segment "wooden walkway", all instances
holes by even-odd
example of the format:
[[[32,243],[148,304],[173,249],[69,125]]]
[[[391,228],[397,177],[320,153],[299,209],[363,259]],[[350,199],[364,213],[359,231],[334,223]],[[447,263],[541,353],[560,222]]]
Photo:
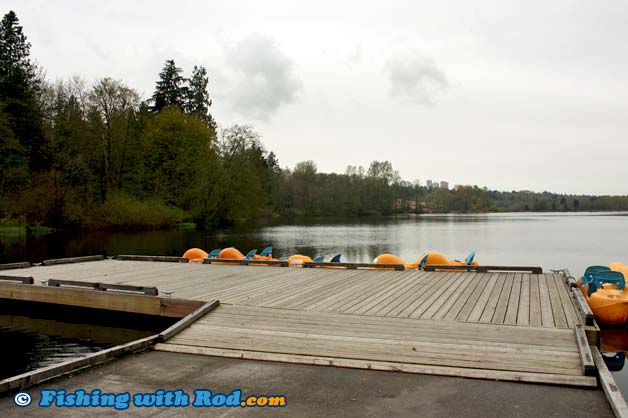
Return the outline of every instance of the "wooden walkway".
[[[489,273],[390,271],[281,268],[277,267],[208,265],[131,261],[104,260],[86,263],[36,267],[2,271],[6,275],[34,276],[35,280],[62,279],[142,286],[156,286],[162,294],[172,292],[172,297],[206,301],[217,299],[224,303],[313,311],[345,313],[364,315],[515,325],[528,325],[536,327],[571,328],[580,321],[561,274]]]
[[[158,287],[161,295],[167,292],[173,297],[206,301],[220,299],[221,305],[168,342],[157,346],[160,350],[256,359],[483,378],[589,386],[596,386],[595,377],[585,375],[582,341],[578,341],[576,329],[581,323],[563,275],[557,274],[436,272],[320,269],[185,264],[156,262],[103,260],[85,263],[45,266],[3,271],[4,275],[33,276],[36,280],[59,279]]]

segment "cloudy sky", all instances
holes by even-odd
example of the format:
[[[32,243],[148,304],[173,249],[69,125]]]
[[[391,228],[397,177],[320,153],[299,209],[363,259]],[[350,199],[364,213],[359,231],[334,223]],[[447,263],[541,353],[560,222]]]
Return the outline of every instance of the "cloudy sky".
[[[348,164],[368,166],[371,160],[389,160],[405,180],[447,180],[452,184],[475,184],[503,190],[522,189],[599,194],[628,194],[628,3],[624,0],[595,2],[575,1],[383,1],[379,2],[318,0],[309,4],[295,1],[124,1],[0,0],[3,11],[15,10],[32,44],[32,54],[52,80],[78,74],[90,80],[108,76],[121,79],[149,98],[164,60],[173,58],[188,74],[195,63],[209,70],[213,114],[221,126],[249,122],[261,133],[265,146],[278,154],[282,166],[292,166],[302,160],[314,159],[320,171],[343,172]]]

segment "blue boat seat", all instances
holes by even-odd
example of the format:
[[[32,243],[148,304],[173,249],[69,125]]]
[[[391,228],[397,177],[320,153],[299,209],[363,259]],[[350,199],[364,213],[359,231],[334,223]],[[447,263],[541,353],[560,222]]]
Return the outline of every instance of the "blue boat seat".
[[[580,285],[582,286],[588,284],[592,282],[594,278],[596,273],[604,271],[610,271],[610,268],[609,268],[605,266],[590,266],[586,268],[585,272],[582,277]]]
[[[316,256],[313,260],[313,262],[323,262],[324,260],[324,256],[322,255],[318,256]]]
[[[335,255],[335,256],[331,258],[330,262],[335,263],[336,263],[340,262],[341,254],[339,254]]]
[[[257,253],[257,249],[254,249],[250,251],[245,255],[245,259],[248,260],[253,258]]]
[[[622,273],[608,270],[600,271],[596,272],[592,281],[588,285],[588,289],[587,293],[590,296],[599,289],[603,288],[603,284],[614,284],[618,290],[624,290],[625,286],[625,281],[624,277]]]
[[[418,270],[422,270],[424,268],[428,258],[429,253],[426,253],[420,260],[418,266]]]
[[[218,248],[213,250],[208,254],[207,258],[217,258],[219,255],[222,249]]]
[[[272,255],[273,248],[272,246],[268,246],[261,251],[259,255],[262,256],[266,257],[267,256]]]
[[[476,251],[474,250],[472,250],[467,257],[466,256],[465,262],[467,266],[471,266],[473,261],[476,254]]]

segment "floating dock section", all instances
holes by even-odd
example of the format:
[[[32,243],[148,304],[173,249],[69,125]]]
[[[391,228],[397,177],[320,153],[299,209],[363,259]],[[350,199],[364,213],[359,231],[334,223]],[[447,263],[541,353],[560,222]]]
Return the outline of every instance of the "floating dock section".
[[[158,350],[218,356],[443,375],[592,387],[597,386],[592,354],[588,342],[595,339],[595,329],[587,324],[572,296],[571,287],[565,275],[560,273],[412,271],[395,271],[219,265],[119,260],[73,261],[65,265],[56,260],[48,265],[2,271],[7,276],[33,277],[34,286],[17,283],[0,284],[0,298],[42,298],[41,292],[53,292],[51,284],[76,292],[71,283],[77,282],[85,295],[79,298],[72,296],[62,303],[91,304],[89,283],[96,289],[159,289],[159,306],[147,295],[126,295],[125,307],[132,310],[166,309],[168,299],[202,302],[220,300],[222,304],[168,341],[154,346]]]

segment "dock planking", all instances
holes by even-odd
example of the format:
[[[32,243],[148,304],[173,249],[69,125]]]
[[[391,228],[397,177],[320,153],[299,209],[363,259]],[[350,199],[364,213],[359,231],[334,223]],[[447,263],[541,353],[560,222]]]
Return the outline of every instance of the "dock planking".
[[[222,304],[165,344],[158,344],[159,349],[209,355],[247,353],[248,358],[317,364],[392,365],[409,372],[588,386],[595,386],[595,379],[584,375],[575,329],[581,322],[562,275],[557,273],[421,271],[387,271],[170,263],[122,260],[102,260],[86,263],[64,264],[7,270],[2,273],[17,276],[33,276],[35,280],[62,279],[130,286],[155,287],[175,298],[208,302],[219,298]]]
[[[448,272],[356,270],[303,268],[282,268],[262,266],[208,265],[135,261],[104,260],[83,263],[42,266],[2,271],[5,275],[34,277],[35,281],[52,279],[73,280],[145,287],[156,287],[161,291],[171,292],[172,297],[205,301],[219,299],[225,303],[315,311],[354,313],[377,316],[416,318],[449,321],[536,326],[554,328],[573,328],[580,320],[562,276],[558,274]]]

